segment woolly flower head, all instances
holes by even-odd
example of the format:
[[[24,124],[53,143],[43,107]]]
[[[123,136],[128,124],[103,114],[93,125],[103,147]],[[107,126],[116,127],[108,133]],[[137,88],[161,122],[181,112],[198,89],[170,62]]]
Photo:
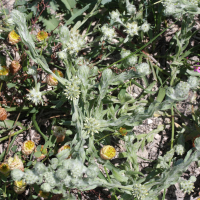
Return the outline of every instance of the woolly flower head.
[[[183,155],[183,154],[185,151],[185,149],[183,145],[179,144],[176,146],[175,152],[176,150],[177,155]]]
[[[138,35],[138,31],[140,28],[138,26],[137,22],[133,21],[135,22],[129,23],[127,23],[126,26],[126,30],[124,30],[128,33],[127,34],[131,36]]]
[[[38,41],[42,41],[46,39],[48,37],[48,33],[42,30],[43,31],[39,31],[37,34],[37,36],[36,36]]]
[[[24,171],[24,166],[22,161],[16,154],[13,159],[13,157],[9,157],[7,163],[8,161],[8,164],[11,170],[17,169],[21,169],[19,170]]]
[[[83,173],[85,173],[87,169],[83,164],[82,162],[76,159],[76,160],[73,161],[71,167],[71,175],[74,177],[82,177]]]
[[[147,190],[145,186],[140,184],[135,184],[133,188],[133,192],[132,192],[134,197],[140,200],[144,199],[146,195],[147,196],[148,195]]]
[[[29,140],[27,141],[25,141],[22,146],[22,153],[25,155],[29,155],[34,151],[35,147],[35,143],[33,141]]]
[[[60,126],[54,126],[53,131],[54,136],[59,137],[57,136],[62,136],[66,135],[66,129]]]
[[[10,168],[8,164],[4,162],[5,163],[0,164],[0,173],[5,174],[3,175],[8,175],[10,171]]]
[[[181,191],[182,189],[184,193],[188,193],[189,194],[195,190],[192,190],[196,187],[194,187],[194,183],[196,180],[197,179],[193,176],[191,176],[189,180],[186,180],[182,179],[180,183]]]
[[[175,94],[177,98],[187,98],[188,94],[189,94],[190,86],[187,82],[182,82],[182,81],[176,85],[175,90]]]
[[[39,91],[40,87],[40,86],[39,82],[36,86],[36,87],[29,91],[29,94],[26,95],[28,100],[32,101],[35,105],[42,104],[43,104],[42,94],[43,93]]]
[[[84,130],[89,134],[93,135],[95,133],[99,133],[100,128],[100,124],[99,124],[98,120],[94,119],[96,118],[93,118],[89,117],[91,118],[86,117],[84,123]]]
[[[66,89],[64,89],[64,93],[68,99],[73,100],[78,99],[80,94],[80,86],[79,88],[80,83],[80,79],[78,77],[74,77],[68,81],[66,87]]]
[[[67,55],[65,51],[61,51],[57,53],[58,56],[60,60],[62,60],[67,59]]]
[[[150,72],[150,68],[148,64],[146,63],[142,63],[136,66],[136,72],[139,73],[137,74],[141,76],[148,75]]]
[[[127,5],[127,7],[126,8],[128,13],[132,15],[136,13],[136,7],[133,5]]]
[[[34,76],[37,74],[37,68],[35,66],[31,66],[33,67],[28,68],[27,74]]]
[[[101,41],[105,40],[112,41],[115,36],[116,38],[115,30],[113,28],[109,28],[107,24],[105,26],[104,24],[101,28],[101,32],[102,30],[103,35],[101,39]]]
[[[146,22],[144,23],[143,23],[141,27],[140,27],[143,32],[148,32],[150,28],[150,24]]]
[[[14,188],[15,193],[19,194],[23,193],[26,189],[26,183],[22,180],[18,181],[14,181],[14,185],[13,190]]]
[[[17,181],[23,180],[22,179],[24,175],[24,172],[23,172],[19,169],[15,169],[11,171],[11,176],[12,180]]]
[[[110,16],[113,21],[117,21],[119,19],[120,15],[119,11],[117,9],[116,11],[112,11],[110,14]]]

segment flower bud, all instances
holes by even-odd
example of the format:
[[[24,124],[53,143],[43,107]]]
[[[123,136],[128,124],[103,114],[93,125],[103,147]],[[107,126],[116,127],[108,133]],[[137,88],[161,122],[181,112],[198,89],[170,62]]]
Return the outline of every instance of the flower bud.
[[[26,188],[26,183],[22,180],[20,181],[14,181],[14,185],[13,190],[14,188],[15,193],[20,194],[24,192]]]
[[[7,117],[7,113],[5,109],[0,107],[0,121],[4,121]]]
[[[56,86],[58,83],[57,79],[50,74],[48,74],[46,78],[46,81],[48,85],[52,86]],[[54,75],[56,72],[57,72],[60,77],[63,77],[63,73],[59,70],[53,70]]]
[[[19,62],[20,61],[13,60],[10,66],[10,72],[13,74],[17,73],[21,68],[21,66]]]
[[[39,42],[44,40],[48,37],[48,33],[42,30],[43,31],[40,31],[38,32],[36,38],[37,36],[37,39]]]
[[[114,156],[115,158],[116,152],[116,151],[114,147],[109,145],[107,145],[103,147],[100,151],[100,157],[105,160],[109,160],[113,158]]]
[[[56,135],[57,141],[56,142],[58,143],[63,142],[66,134],[66,129],[59,126],[55,126],[53,131],[54,135],[55,137]]]
[[[20,36],[13,30],[9,33],[8,38],[8,42],[13,45],[17,44],[20,40]]]
[[[119,131],[123,137],[124,136],[127,135],[127,131],[126,128],[124,128],[120,127]]]
[[[47,153],[47,149],[43,149],[44,145],[42,145],[40,151],[42,153],[40,157],[36,159],[38,160],[36,161],[41,161],[42,160],[46,157]],[[35,152],[37,152],[37,148],[35,148]]]
[[[33,141],[29,140],[27,141],[25,141],[22,146],[22,153],[25,155],[30,155],[33,151],[35,148],[35,143]]]
[[[0,64],[0,75],[6,75],[6,77],[9,73],[9,69],[5,66],[1,66]]]
[[[40,190],[38,196],[43,198],[44,199],[48,199],[50,193],[42,191],[43,190]]]
[[[9,174],[10,170],[10,169],[9,165],[5,162],[1,164],[0,167],[0,172],[6,176]]]
[[[8,162],[7,160],[9,166],[11,170],[17,169],[21,169],[19,170],[24,171],[24,168],[22,160],[16,155],[15,154],[14,158],[10,157],[8,158]]]

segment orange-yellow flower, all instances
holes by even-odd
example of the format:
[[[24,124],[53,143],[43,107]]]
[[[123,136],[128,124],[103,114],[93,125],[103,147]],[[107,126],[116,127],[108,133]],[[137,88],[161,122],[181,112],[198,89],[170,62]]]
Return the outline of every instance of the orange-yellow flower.
[[[21,169],[19,170],[24,171],[24,166],[22,161],[16,154],[13,159],[13,157],[9,157],[7,163],[8,161],[8,164],[11,170],[16,169]]]
[[[56,86],[58,83],[57,79],[50,74],[48,74],[46,80],[48,85],[52,86]],[[56,74],[56,71],[60,77],[63,77],[63,73],[59,70],[53,70],[53,73]]]
[[[126,128],[124,128],[120,127],[119,131],[123,137],[124,136],[128,133],[127,132]]]
[[[46,199],[48,198],[50,193],[42,191],[43,190],[40,190],[38,196],[43,198]]]
[[[27,141],[25,141],[22,146],[22,153],[25,155],[30,155],[33,151],[35,148],[35,143],[33,141],[29,140]]]
[[[26,188],[26,183],[22,180],[20,181],[14,181],[14,188],[13,186],[14,191],[18,194],[20,194],[24,192]]]
[[[8,75],[9,73],[9,69],[5,66],[0,66],[0,75]]]
[[[37,36],[36,36],[38,41],[42,41],[46,39],[48,37],[48,33],[42,30],[43,31],[39,31],[37,34]]]
[[[8,42],[13,45],[17,44],[20,40],[20,36],[13,30],[9,33],[8,38]]]
[[[68,145],[63,145],[60,149],[59,147],[58,153],[59,153],[64,150],[66,149],[70,149],[70,146]]]
[[[7,176],[9,174],[10,170],[10,168],[8,164],[4,162],[4,164],[3,162],[0,166],[0,172],[5,175]]]
[[[114,147],[110,145],[105,145],[100,151],[100,157],[105,160],[109,160],[113,158],[114,156],[115,158],[116,152],[116,151]]]

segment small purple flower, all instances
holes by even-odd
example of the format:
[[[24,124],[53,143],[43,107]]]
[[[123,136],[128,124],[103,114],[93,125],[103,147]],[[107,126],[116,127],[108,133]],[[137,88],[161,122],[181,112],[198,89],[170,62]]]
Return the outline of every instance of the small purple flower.
[[[194,71],[195,71],[199,73],[200,73],[200,66],[192,66],[194,67]],[[199,62],[196,64],[199,65]]]

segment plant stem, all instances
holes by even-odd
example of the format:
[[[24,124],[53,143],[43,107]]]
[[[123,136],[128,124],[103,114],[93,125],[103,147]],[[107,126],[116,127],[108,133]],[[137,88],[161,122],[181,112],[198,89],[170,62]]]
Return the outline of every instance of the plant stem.
[[[171,109],[172,125],[172,130],[171,143],[171,150],[173,148],[174,136],[174,114],[173,105]]]
[[[19,134],[25,130],[23,129],[20,130],[10,135],[12,137]],[[0,142],[1,142],[9,138],[9,136],[5,136],[5,137],[0,138]]]
[[[111,183],[110,177],[105,166],[104,165],[104,169],[106,173],[108,180],[109,183]]]

